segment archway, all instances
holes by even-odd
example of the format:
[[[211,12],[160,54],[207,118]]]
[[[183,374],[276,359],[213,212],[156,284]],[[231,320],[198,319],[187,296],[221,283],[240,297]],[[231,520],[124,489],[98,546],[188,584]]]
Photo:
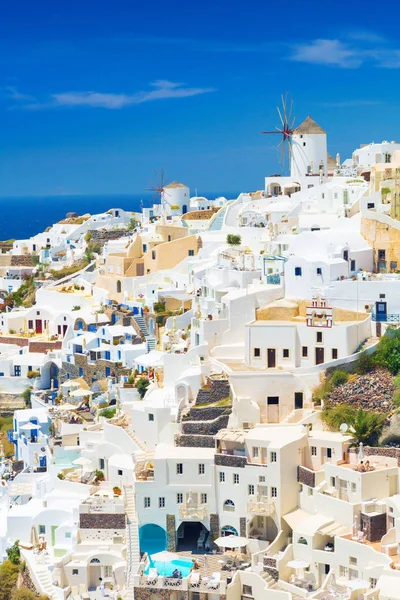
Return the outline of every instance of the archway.
[[[142,526],[139,530],[139,543],[141,552],[146,552],[150,555],[165,550],[167,546],[167,535],[165,530],[160,526],[151,523]]]
[[[201,552],[203,550],[210,548],[211,540],[209,537],[209,532],[205,526],[199,521],[183,521],[178,528],[177,533],[177,550],[180,551]]]
[[[276,524],[274,519],[270,516],[259,515],[254,517],[249,524],[249,538],[256,538],[260,540],[272,542],[276,537],[278,533],[278,528]]]
[[[281,193],[282,189],[280,184],[277,182],[272,182],[268,185],[267,190],[267,195],[270,196],[277,196]]]

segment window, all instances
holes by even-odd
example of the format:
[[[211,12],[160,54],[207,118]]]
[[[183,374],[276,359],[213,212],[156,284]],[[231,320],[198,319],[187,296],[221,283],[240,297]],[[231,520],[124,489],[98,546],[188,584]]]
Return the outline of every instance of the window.
[[[38,528],[39,535],[44,535],[46,533],[46,529],[45,525],[39,525]]]
[[[259,479],[259,483],[265,483],[265,476],[259,476],[258,481]]]
[[[235,474],[237,473],[233,474],[233,483],[235,484],[239,484],[240,481],[239,474]]]
[[[207,493],[201,493],[200,496],[200,500],[201,504],[207,504]]]
[[[177,504],[182,504],[183,502],[183,494],[181,493],[177,493]]]
[[[194,256],[194,250],[188,250],[188,256]]]
[[[255,486],[251,484],[249,484],[248,487],[248,495],[254,495],[255,493]]]
[[[393,261],[391,261],[390,264],[390,269],[392,272],[397,270],[398,264],[397,262]]]
[[[172,241],[171,240],[171,235],[168,235],[168,242]]]
[[[220,472],[219,475],[219,481],[222,482],[220,483],[225,482],[225,474],[224,472]]]
[[[375,204],[373,203],[367,203],[367,209],[371,209],[375,208]]]
[[[275,463],[277,462],[277,453],[274,451],[273,450],[270,454],[270,462]]]
[[[123,476],[123,470],[119,469],[118,470],[118,476]]]
[[[308,347],[306,346],[302,346],[302,356],[303,358],[307,358],[308,356]]]
[[[165,508],[165,497],[159,497],[159,508]]]
[[[154,414],[150,413],[148,415],[148,420],[150,421],[154,421]]]
[[[327,458],[332,458],[332,450],[331,448],[327,448]]]
[[[144,497],[144,508],[150,508],[151,504],[151,502],[150,497]]]
[[[258,447],[254,447],[253,446],[252,451],[253,458],[258,458],[259,456],[259,449]]]
[[[154,251],[152,251],[152,260],[155,260],[156,258],[156,252]]]
[[[307,146],[306,145],[306,142],[303,142],[303,147]]]
[[[103,458],[99,458],[99,468],[100,470],[104,470],[105,468],[105,460]]]
[[[248,585],[243,585],[242,590],[242,594],[248,596],[252,596],[252,586]]]
[[[356,483],[352,482],[351,483],[351,493],[356,493]]]
[[[386,258],[386,251],[384,250],[378,250],[378,260],[385,260]]]
[[[322,268],[317,268],[316,271],[317,275],[322,275]]]
[[[198,471],[199,475],[204,474],[205,472],[205,465],[202,463],[201,462],[198,466]]]
[[[176,468],[176,473],[179,474],[183,474],[183,464],[181,463],[177,463]]]
[[[79,575],[79,570],[77,569],[73,569],[72,571],[72,575]]]
[[[311,446],[311,455],[313,456],[317,456],[317,447],[315,446]]]
[[[350,567],[351,566],[357,566],[357,558],[355,557],[351,557],[350,555],[349,560]]]
[[[272,498],[276,498],[277,496],[277,488],[273,486],[272,488],[271,486],[271,496]]]
[[[107,578],[111,578],[112,576],[112,567],[113,566],[108,565],[104,566],[104,576]]]
[[[356,262],[355,260],[351,260],[350,263],[350,269],[351,271],[355,271],[356,269]]]
[[[331,487],[336,487],[336,478],[334,477],[330,477],[330,483]]]
[[[308,490],[308,494],[309,496],[313,496],[313,492],[314,492],[313,488],[309,487]]]
[[[233,501],[229,499],[225,501],[223,505],[223,510],[225,511],[229,511],[234,512],[235,510],[235,505]]]
[[[290,355],[290,353],[289,349],[285,348],[287,349],[283,349],[283,358],[287,358],[288,359]]]
[[[343,253],[343,259],[346,261],[348,261],[348,250],[344,250]]]
[[[297,544],[307,545],[308,545],[308,544],[307,540],[303,537],[299,537],[301,538],[298,538],[297,542],[299,543]]]
[[[253,355],[255,358],[259,358],[261,355],[261,349],[259,348],[254,348],[253,351]]]
[[[338,350],[336,348],[332,348],[332,359],[334,360],[338,358]]]
[[[72,538],[72,533],[70,532],[65,532],[65,538],[69,539]]]
[[[318,343],[322,343],[323,341],[323,336],[322,332],[318,331],[317,333],[316,331],[316,342]]]
[[[121,293],[122,287],[121,281],[119,280],[118,280],[116,285],[117,291],[117,293]]]
[[[302,274],[302,268],[300,267],[295,267],[295,276],[301,276]]]

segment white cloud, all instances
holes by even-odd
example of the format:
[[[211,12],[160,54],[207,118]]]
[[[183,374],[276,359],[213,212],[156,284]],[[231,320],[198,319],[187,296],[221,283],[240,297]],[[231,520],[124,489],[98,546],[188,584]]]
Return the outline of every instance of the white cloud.
[[[19,94],[15,89],[15,94],[9,97],[15,100],[24,100],[28,101],[22,107],[33,110],[48,108],[67,107],[85,107],[100,108],[112,110],[117,110],[129,106],[157,100],[189,97],[215,91],[213,88],[189,87],[185,87],[185,84],[173,82],[166,80],[157,80],[151,84],[152,89],[145,91],[140,91],[132,94],[118,93],[105,93],[94,91],[73,91],[51,94],[50,99],[46,101],[41,102],[32,97]]]
[[[301,62],[316,64],[336,66],[344,68],[354,68],[360,66],[362,62],[362,58],[358,56],[357,52],[338,39],[317,39],[307,43],[294,46],[293,53],[290,57],[291,60]]]

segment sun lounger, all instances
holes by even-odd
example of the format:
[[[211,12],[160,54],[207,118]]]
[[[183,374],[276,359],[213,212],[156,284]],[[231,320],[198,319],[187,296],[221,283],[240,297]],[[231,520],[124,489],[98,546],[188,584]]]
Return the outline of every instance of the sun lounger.
[[[208,583],[207,588],[209,589],[216,590],[219,588],[221,575],[219,572],[214,572],[211,579]]]
[[[194,572],[191,574],[190,581],[190,588],[199,588],[200,586],[200,573],[196,572]]]

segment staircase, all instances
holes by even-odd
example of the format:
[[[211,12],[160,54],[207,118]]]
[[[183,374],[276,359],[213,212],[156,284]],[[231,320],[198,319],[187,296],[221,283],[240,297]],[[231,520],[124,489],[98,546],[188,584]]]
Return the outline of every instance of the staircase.
[[[126,433],[127,433],[130,438],[140,449],[140,450],[145,451],[147,450],[147,447],[145,443],[136,436],[135,432],[132,428],[131,426],[125,428]]]
[[[54,593],[53,586],[47,566],[50,563],[47,560],[47,564],[45,562],[44,564],[36,562],[35,569],[35,575],[38,582],[40,586],[40,592],[44,592],[50,600],[54,600],[59,597]]]
[[[135,497],[133,487],[134,486],[124,486],[124,494],[125,510],[127,521],[126,531],[127,549],[126,589],[127,588],[126,600],[134,600],[133,575],[137,573],[140,563],[140,552],[137,513],[136,515]]]
[[[135,315],[134,318],[138,325],[141,332],[145,338],[147,345],[148,352],[156,349],[156,337],[149,332],[145,319],[142,315]]]

